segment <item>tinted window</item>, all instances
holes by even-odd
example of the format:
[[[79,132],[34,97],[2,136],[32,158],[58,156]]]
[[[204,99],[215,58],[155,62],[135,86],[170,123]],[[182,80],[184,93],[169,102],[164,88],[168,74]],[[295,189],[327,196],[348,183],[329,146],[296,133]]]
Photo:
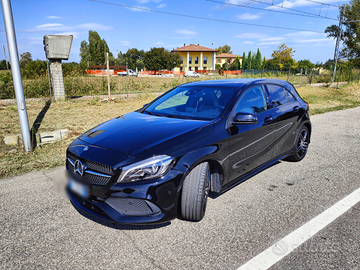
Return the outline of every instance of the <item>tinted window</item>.
[[[246,92],[241,98],[236,108],[236,113],[241,112],[245,112],[255,114],[257,114],[261,112],[266,110],[266,104],[264,95],[261,86],[256,86],[246,91]]]
[[[292,102],[296,100],[295,99],[291,93],[289,91],[285,90],[287,96],[288,102]]]
[[[267,85],[267,88],[269,92],[272,102],[273,107],[275,107],[283,105],[287,103],[288,103],[288,101],[285,89],[280,86],[274,85]]]

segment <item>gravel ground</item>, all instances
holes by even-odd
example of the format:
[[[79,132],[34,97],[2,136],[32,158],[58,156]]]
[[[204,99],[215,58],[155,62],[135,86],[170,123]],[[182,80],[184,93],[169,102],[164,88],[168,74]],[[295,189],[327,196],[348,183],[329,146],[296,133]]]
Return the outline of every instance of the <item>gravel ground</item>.
[[[220,196],[209,199],[206,216],[201,222],[195,223],[176,219],[166,224],[154,226],[117,226],[97,220],[75,210],[67,199],[54,184],[65,168],[59,168],[49,171],[29,173],[25,175],[0,180],[0,269],[184,269],[235,269],[294,230],[313,218],[350,193],[360,187],[359,153],[360,149],[360,107],[347,110],[312,116],[313,131],[311,144],[306,158],[301,163],[280,162]],[[274,269],[359,269],[359,216],[360,208],[358,204],[299,248],[305,252],[294,252],[272,267]],[[311,241],[317,242],[325,241],[333,248],[324,252],[320,245],[311,245]]]

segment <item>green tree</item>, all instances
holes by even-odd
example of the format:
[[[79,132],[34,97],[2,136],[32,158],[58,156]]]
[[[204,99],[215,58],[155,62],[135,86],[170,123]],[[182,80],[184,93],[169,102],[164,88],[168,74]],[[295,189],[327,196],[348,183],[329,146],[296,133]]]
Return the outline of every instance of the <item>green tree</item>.
[[[88,43],[84,40],[83,40],[80,45],[80,65],[83,70],[87,69],[90,63],[89,47]]]
[[[252,69],[252,55],[250,50],[246,59],[245,69]]]
[[[237,56],[234,62],[234,69],[236,70],[240,70],[241,67],[240,60],[239,56]]]
[[[144,68],[143,58],[145,53],[143,50],[139,50],[135,48],[130,48],[132,49],[128,49],[126,53],[124,53],[124,54],[120,51],[117,57],[116,62],[117,65],[124,66],[128,63],[128,68],[131,69],[136,70],[137,67],[139,71],[140,70],[143,68]]]
[[[0,70],[7,70],[6,60],[2,60],[0,63]],[[9,61],[8,64],[9,70],[11,67]]]
[[[274,50],[271,56],[274,58],[278,58],[281,64],[284,64],[288,62],[288,61],[294,59],[292,58],[295,52],[291,47],[287,47],[285,44],[281,44],[276,50]]]
[[[146,52],[143,59],[145,67],[149,70],[159,70],[166,69],[167,67],[167,56],[164,48],[157,48],[155,47],[150,49],[150,51]]]
[[[256,52],[255,58],[254,69],[259,70],[262,68],[262,59],[261,54],[258,48],[257,50],[257,54]]]
[[[182,63],[180,54],[176,52],[174,53],[169,52],[171,51],[165,50],[166,57],[168,58],[166,67],[169,71],[170,70],[176,67],[179,67]]]
[[[341,37],[342,42],[343,40],[343,48],[340,52],[340,58],[343,58],[353,62],[353,64],[359,67],[360,65],[360,23],[359,19],[360,15],[360,0],[351,0],[350,3],[345,5],[345,9],[343,15],[345,19],[344,28]],[[337,25],[331,25],[326,28],[325,32],[328,38],[332,38],[336,39],[338,35],[339,29]],[[340,7],[340,12],[342,12],[342,7]]]
[[[20,55],[20,57],[21,57],[19,61],[20,67],[20,68],[24,68],[31,60],[32,62],[32,57],[30,52],[26,52]]]
[[[246,65],[246,59],[245,52],[243,52],[243,56],[242,61],[241,69],[244,70]]]
[[[24,78],[35,78],[41,76],[45,76],[47,71],[47,62],[42,60],[36,59],[38,60],[33,61],[31,60],[21,69],[21,73]]]
[[[267,60],[265,64],[265,69],[270,70],[279,70],[280,68],[280,62],[279,58],[275,57],[275,58]]]
[[[298,66],[300,68],[305,68],[312,69],[314,66],[315,65],[308,60],[302,60],[297,63],[299,63]]]
[[[223,45],[225,46],[221,46],[217,48],[218,52],[215,54],[227,53],[232,54],[231,47],[228,45]]]

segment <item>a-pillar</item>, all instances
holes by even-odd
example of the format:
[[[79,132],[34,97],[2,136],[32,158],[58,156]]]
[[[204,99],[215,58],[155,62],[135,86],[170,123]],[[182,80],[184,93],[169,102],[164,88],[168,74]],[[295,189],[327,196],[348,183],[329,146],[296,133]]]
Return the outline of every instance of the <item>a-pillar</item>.
[[[53,91],[55,100],[58,100],[65,99],[65,92],[63,78],[62,68],[61,64],[61,60],[55,59],[50,59],[50,66],[52,82]]]

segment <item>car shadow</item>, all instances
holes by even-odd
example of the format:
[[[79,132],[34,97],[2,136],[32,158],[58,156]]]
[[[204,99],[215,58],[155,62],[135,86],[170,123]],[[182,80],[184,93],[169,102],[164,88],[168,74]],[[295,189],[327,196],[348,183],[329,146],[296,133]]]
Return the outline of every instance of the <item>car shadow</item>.
[[[160,224],[153,224],[139,225],[125,224],[121,224],[109,221],[104,220],[90,214],[82,210],[75,207],[74,207],[82,216],[90,220],[99,224],[113,229],[120,230],[149,230],[162,228],[167,226],[171,224],[171,221]]]
[[[44,107],[38,115],[33,124],[30,130],[32,144],[35,149],[38,144],[38,140],[37,142],[36,134],[38,131],[45,116],[45,115],[50,107],[52,101],[49,99],[46,103]]]
[[[215,199],[231,190],[239,185],[244,182],[257,175],[262,172],[263,172],[276,165],[281,163],[282,160],[278,160],[264,169],[262,170],[260,170],[243,178],[231,185],[222,192],[220,194],[218,193],[213,192],[209,193],[209,198],[214,199]]]

